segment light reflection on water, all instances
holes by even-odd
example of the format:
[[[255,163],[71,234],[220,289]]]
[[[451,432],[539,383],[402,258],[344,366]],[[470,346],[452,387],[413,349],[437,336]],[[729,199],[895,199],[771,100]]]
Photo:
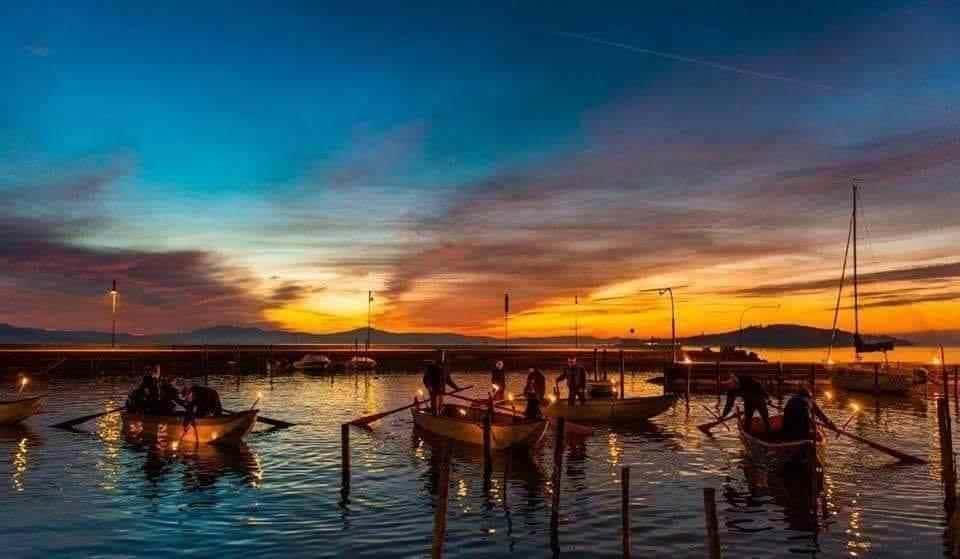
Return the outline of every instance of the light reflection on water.
[[[348,505],[340,506],[339,425],[346,420],[407,404],[419,387],[419,374],[336,378],[276,377],[271,385],[265,378],[212,378],[229,409],[247,408],[261,391],[263,414],[302,424],[290,430],[257,429],[241,449],[221,449],[201,445],[175,449],[145,448],[123,441],[119,415],[107,415],[87,425],[92,433],[70,433],[45,428],[56,421],[117,407],[128,387],[124,381],[55,380],[48,388],[47,414],[32,419],[24,426],[0,430],[0,503],[0,535],[10,556],[233,554],[270,557],[419,556],[429,553],[442,441],[413,430],[409,412],[401,412],[375,424],[373,431],[352,430],[353,488]],[[790,551],[807,555],[892,557],[906,550],[920,556],[941,555],[943,522],[934,408],[922,399],[854,397],[863,407],[848,429],[931,459],[930,466],[900,466],[870,450],[831,436],[822,491],[812,495],[807,481],[776,475],[748,463],[734,430],[717,429],[715,439],[705,439],[694,426],[713,418],[705,407],[716,410],[716,395],[695,396],[689,417],[682,403],[652,422],[633,426],[598,427],[590,437],[569,443],[561,486],[560,545],[565,554],[619,556],[620,465],[632,465],[631,496],[635,556],[702,556],[704,541],[702,487],[718,487],[721,540],[728,556],[779,557]],[[476,447],[453,447],[446,555],[548,556],[553,434],[534,452],[495,456],[489,487],[482,482],[482,454]],[[825,405],[836,420],[847,421],[851,395],[838,393]],[[628,394],[657,393],[661,388],[644,382],[645,375],[627,376]],[[484,385],[484,375],[459,375],[464,384]],[[509,388],[519,393],[522,377],[512,374]]]

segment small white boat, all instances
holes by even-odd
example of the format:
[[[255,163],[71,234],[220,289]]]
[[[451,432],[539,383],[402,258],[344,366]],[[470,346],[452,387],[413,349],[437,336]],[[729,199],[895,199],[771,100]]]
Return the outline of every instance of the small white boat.
[[[293,368],[306,373],[323,373],[328,371],[331,367],[332,361],[325,355],[308,354],[293,363]]]

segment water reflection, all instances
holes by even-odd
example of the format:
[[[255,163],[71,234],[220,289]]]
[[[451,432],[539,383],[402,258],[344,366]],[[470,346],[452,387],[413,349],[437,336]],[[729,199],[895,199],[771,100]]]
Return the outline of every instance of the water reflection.
[[[31,461],[31,450],[43,443],[39,434],[27,426],[20,424],[0,426],[0,444],[5,443],[10,446],[10,466],[11,484],[14,491],[23,492],[26,486],[26,477]]]
[[[167,446],[144,446],[129,444],[125,449],[131,452],[143,454],[143,475],[149,486],[158,487],[173,476],[179,476],[183,488],[188,491],[201,491],[213,488],[225,476],[251,487],[259,487],[263,481],[263,469],[257,455],[246,445],[225,448],[212,445],[183,445],[176,451]]]

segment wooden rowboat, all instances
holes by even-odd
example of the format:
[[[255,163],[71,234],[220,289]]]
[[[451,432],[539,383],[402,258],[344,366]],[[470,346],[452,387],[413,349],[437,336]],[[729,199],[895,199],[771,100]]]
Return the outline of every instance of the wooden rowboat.
[[[905,395],[910,393],[917,382],[917,374],[913,371],[907,371],[884,366],[877,371],[865,368],[842,368],[832,372],[831,381],[834,387],[850,391],[865,392],[876,392]]]
[[[42,396],[28,398],[10,401],[0,401],[0,425],[5,425],[17,423],[26,419],[37,413],[42,406],[44,400]]]
[[[572,421],[600,423],[623,423],[644,421],[654,417],[668,410],[676,400],[676,396],[671,394],[657,396],[645,396],[620,399],[592,399],[572,406],[565,400],[556,401],[544,409],[544,414],[549,417],[564,417]]]
[[[770,416],[771,431],[766,431],[762,419],[758,417],[753,417],[749,430],[742,419],[737,422],[741,441],[754,463],[775,466],[782,466],[794,464],[807,463],[812,458],[822,461],[825,450],[826,439],[818,427],[816,444],[809,440],[787,441],[779,440],[779,434],[783,425],[783,415]]]
[[[445,403],[440,414],[435,416],[426,409],[413,408],[413,418],[416,426],[425,431],[468,444],[483,445],[483,418],[488,412],[484,409]],[[544,435],[547,425],[547,420],[532,420],[508,413],[494,412],[491,428],[491,448],[497,450],[535,445]]]
[[[169,444],[174,451],[179,445],[198,444],[214,444],[232,446],[239,445],[245,436],[252,431],[259,410],[250,410],[232,414],[196,419],[195,425],[183,426],[183,416],[158,416],[135,413],[121,413],[124,436],[129,440],[136,442],[155,442],[162,445]]]

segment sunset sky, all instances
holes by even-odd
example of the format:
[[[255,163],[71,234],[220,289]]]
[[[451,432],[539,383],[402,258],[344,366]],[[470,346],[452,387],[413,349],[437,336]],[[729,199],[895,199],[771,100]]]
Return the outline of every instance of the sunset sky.
[[[582,332],[599,336],[670,334],[669,300],[647,289],[675,285],[681,335],[735,329],[746,308],[745,324],[784,322],[830,327],[847,233],[852,178],[862,179],[863,330],[890,333],[960,329],[960,6],[935,1],[908,8],[885,2],[705,4],[572,2],[523,8],[441,3],[419,9],[406,3],[232,2],[37,2],[0,5],[0,220],[0,322],[56,329],[110,329],[107,290],[115,278],[121,290],[120,330],[147,334],[229,323],[324,333],[365,325],[368,289],[375,292],[375,326],[392,330],[500,334],[504,291],[511,292],[513,334],[572,334],[576,295]],[[843,312],[841,326],[852,329],[851,312]]]

